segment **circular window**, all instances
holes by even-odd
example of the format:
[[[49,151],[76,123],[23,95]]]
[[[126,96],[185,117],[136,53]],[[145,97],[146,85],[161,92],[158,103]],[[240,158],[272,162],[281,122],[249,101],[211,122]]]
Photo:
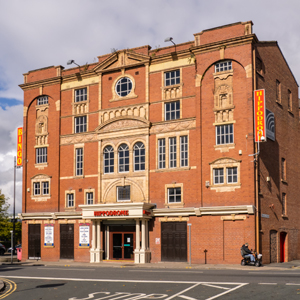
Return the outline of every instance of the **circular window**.
[[[132,83],[131,79],[127,77],[124,77],[119,80],[118,81],[116,85],[116,92],[119,96],[123,97],[128,95],[131,92],[132,88]]]

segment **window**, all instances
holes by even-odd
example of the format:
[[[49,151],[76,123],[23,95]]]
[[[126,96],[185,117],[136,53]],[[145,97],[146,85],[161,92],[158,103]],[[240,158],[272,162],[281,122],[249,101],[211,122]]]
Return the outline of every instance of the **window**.
[[[143,143],[141,142],[139,142],[135,144],[133,149],[134,153],[134,171],[140,171],[145,170],[145,148]]]
[[[171,102],[165,103],[165,120],[170,120],[179,119],[180,117],[180,101],[175,101]]]
[[[129,170],[129,149],[127,145],[125,144],[121,144],[119,147],[118,152],[119,168],[119,172],[128,172]]]
[[[47,163],[47,147],[44,147],[40,148],[36,148],[36,163],[38,164]]]
[[[67,193],[67,204],[66,202],[67,207],[74,207],[74,194],[72,193]]]
[[[173,188],[168,188],[168,203],[177,203],[181,202],[181,187],[177,187]]]
[[[169,168],[176,168],[177,164],[176,160],[177,152],[176,137],[173,137],[169,138]]]
[[[224,182],[224,169],[222,168],[215,168],[217,169],[213,169],[213,174],[214,184],[223,184]]]
[[[92,205],[93,203],[93,192],[87,192],[86,195],[86,204],[88,205]]]
[[[288,90],[288,110],[291,111],[292,111],[292,94],[290,90]]]
[[[114,150],[112,146],[106,146],[104,149],[103,157],[104,161],[104,172],[105,174],[109,173],[113,173],[114,171]]]
[[[86,101],[87,99],[87,88],[83,88],[81,89],[75,90],[75,102],[77,102]]]
[[[37,105],[43,105],[48,104],[48,96],[41,96],[37,98]]]
[[[77,133],[86,132],[87,130],[87,116],[78,116],[80,117],[75,117],[75,133]]]
[[[281,85],[280,81],[276,80],[276,100],[279,102],[281,102]]]
[[[217,63],[215,66],[215,72],[219,72],[231,70],[232,68],[232,62],[230,61],[222,61],[224,62]]]
[[[34,182],[33,185],[34,193],[33,193],[36,197],[36,195],[40,195],[40,182]]]
[[[226,144],[230,144],[233,143],[233,124],[229,124],[225,125],[217,125],[216,128],[216,145]]]
[[[42,194],[45,195],[49,195],[49,182],[47,181],[43,182],[42,183]]]
[[[180,70],[173,70],[175,71],[165,72],[164,76],[165,74],[165,86],[175,85],[176,84],[180,84]]]
[[[122,77],[116,84],[116,92],[119,96],[124,97],[128,95],[131,92],[132,88],[132,83],[131,79],[127,77]]]
[[[117,189],[117,200],[120,201],[129,201],[130,199],[130,186],[128,185],[126,186],[118,186]]]
[[[286,162],[285,158],[282,158],[281,161],[281,178],[284,182],[286,179]]]
[[[158,140],[158,168],[161,169],[165,168],[166,166],[165,157],[166,155],[165,140],[164,138]]]
[[[230,168],[226,168],[227,172],[227,183],[236,183],[238,182],[237,175],[237,167],[228,167]]]
[[[83,148],[76,148],[75,152],[76,154],[75,171],[75,176],[82,176],[83,174]]]
[[[180,165],[181,167],[185,167],[188,166],[188,137],[186,136],[181,136],[180,139]]]
[[[282,215],[285,216],[286,216],[286,193],[282,193]]]

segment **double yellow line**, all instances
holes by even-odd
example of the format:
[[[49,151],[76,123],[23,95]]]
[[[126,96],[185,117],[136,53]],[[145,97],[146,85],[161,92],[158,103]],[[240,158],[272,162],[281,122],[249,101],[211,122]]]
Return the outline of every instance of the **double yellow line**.
[[[17,284],[14,282],[8,279],[6,279],[0,278],[4,283],[5,281],[6,287],[5,291],[6,290],[4,294],[0,295],[0,299],[3,299],[13,293],[17,288]],[[8,286],[8,290],[7,288]]]

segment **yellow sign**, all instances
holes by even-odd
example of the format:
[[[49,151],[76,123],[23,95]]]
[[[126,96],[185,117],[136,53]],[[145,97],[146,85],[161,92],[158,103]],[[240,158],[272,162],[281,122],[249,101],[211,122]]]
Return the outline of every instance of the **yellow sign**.
[[[17,167],[21,167],[22,165],[22,142],[23,132],[23,128],[21,127],[17,129],[17,161],[16,165]]]

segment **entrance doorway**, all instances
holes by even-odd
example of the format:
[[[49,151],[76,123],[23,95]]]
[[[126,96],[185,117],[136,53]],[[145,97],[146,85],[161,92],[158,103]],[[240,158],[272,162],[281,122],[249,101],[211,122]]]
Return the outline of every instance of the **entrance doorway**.
[[[41,259],[41,237],[40,224],[29,224],[28,227],[28,258],[31,259]]]
[[[60,224],[60,258],[63,259],[74,259],[74,224]]]
[[[280,262],[284,262],[286,261],[285,258],[286,240],[286,234],[287,236],[286,232],[281,232],[280,235]]]
[[[161,261],[170,261],[187,262],[187,222],[161,222]]]
[[[110,237],[111,243],[110,247],[111,251],[110,256],[113,259],[134,259],[133,254],[133,253],[135,246],[135,233],[114,232],[111,232]]]

